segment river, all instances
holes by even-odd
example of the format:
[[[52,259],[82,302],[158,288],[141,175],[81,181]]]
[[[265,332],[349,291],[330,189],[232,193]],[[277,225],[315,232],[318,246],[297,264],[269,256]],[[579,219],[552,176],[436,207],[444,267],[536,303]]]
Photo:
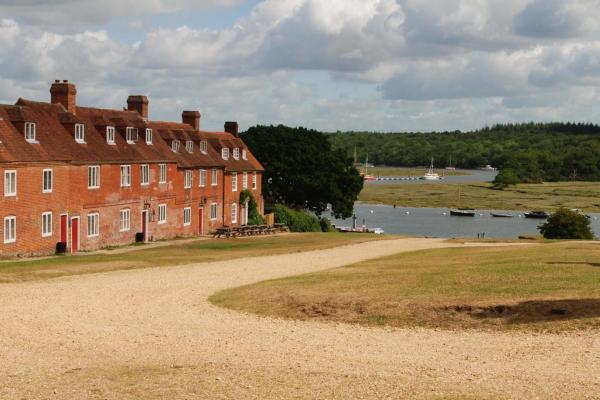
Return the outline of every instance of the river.
[[[375,205],[356,202],[355,207],[355,214],[357,218],[357,225],[362,226],[364,221],[369,228],[382,228],[386,233],[425,237],[455,238],[459,237],[472,238],[477,238],[478,234],[484,233],[486,238],[515,239],[521,236],[539,235],[538,226],[545,220],[525,219],[522,211],[515,211],[509,212],[514,218],[492,218],[490,212],[496,211],[506,213],[506,211],[492,210],[477,210],[476,217],[455,217],[449,216],[448,209],[436,208],[425,208],[395,207],[384,205]],[[497,172],[493,171],[469,170],[463,170],[469,175],[445,177],[444,182],[453,183],[463,183],[486,182],[493,180]],[[366,183],[377,185],[426,183],[434,185],[438,182],[403,180],[377,181]],[[600,238],[600,214],[590,214],[592,227],[596,236]],[[332,219],[332,223],[338,226],[352,226],[352,219],[338,220],[326,215]]]
[[[511,218],[492,218],[489,210],[477,210],[476,217],[453,217],[448,215],[448,209],[399,207],[395,208],[391,206],[356,203],[355,212],[357,219],[357,225],[362,226],[364,220],[369,228],[382,228],[387,234],[398,234],[423,237],[458,238],[456,237],[477,238],[478,233],[485,233],[485,238],[515,239],[519,236],[530,236],[539,234],[537,226],[545,221],[523,218],[523,213],[518,211],[510,212],[515,217]],[[600,214],[590,214],[592,226],[596,236],[600,238]],[[332,223],[338,226],[351,226],[351,219],[345,220],[332,219]]]

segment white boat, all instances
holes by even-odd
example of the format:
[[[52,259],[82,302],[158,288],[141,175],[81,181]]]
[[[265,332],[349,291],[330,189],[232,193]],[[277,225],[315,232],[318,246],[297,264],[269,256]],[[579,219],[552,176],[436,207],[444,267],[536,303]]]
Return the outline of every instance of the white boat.
[[[489,165],[489,164],[484,167],[480,168],[480,170],[487,171],[495,171],[498,169],[494,167],[490,166],[492,165]]]
[[[429,169],[420,179],[424,180],[433,181],[441,180],[442,179],[440,175],[434,171],[434,159],[432,158],[430,167]]]

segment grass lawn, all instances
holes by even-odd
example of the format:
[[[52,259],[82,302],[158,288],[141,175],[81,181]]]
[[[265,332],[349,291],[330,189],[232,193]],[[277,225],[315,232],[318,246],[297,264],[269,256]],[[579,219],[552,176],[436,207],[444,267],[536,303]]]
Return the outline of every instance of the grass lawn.
[[[317,320],[399,327],[423,327],[453,329],[531,330],[558,331],[588,328],[600,329],[600,244],[568,242],[507,248],[454,248],[406,253],[318,273],[263,282],[217,293],[210,299],[215,304],[237,310],[264,315],[305,320]]]
[[[518,185],[501,191],[492,189],[490,184],[486,183],[466,184],[452,184],[446,183],[424,184],[366,185],[359,197],[359,201],[410,207],[457,207],[459,187],[461,192],[461,207],[471,207],[479,209],[518,210],[543,210],[552,211],[562,206],[581,209],[590,212],[600,212],[600,183],[592,182],[561,182],[559,183],[529,184]]]
[[[34,280],[64,276],[127,269],[179,265],[224,260],[237,258],[281,254],[329,248],[349,244],[381,239],[379,235],[327,233],[308,233],[246,238],[205,240],[178,242],[159,247],[139,247],[127,252],[116,250],[114,255],[110,251],[99,254],[83,254],[75,256],[54,256],[41,259],[5,261],[0,262],[0,282],[13,282]]]
[[[373,167],[368,169],[368,174],[378,177],[407,176],[420,176],[424,175],[427,171],[429,167]],[[440,169],[436,170],[440,175],[451,176],[464,176],[469,174],[459,170],[449,170]],[[364,172],[364,166],[358,169],[360,172]]]

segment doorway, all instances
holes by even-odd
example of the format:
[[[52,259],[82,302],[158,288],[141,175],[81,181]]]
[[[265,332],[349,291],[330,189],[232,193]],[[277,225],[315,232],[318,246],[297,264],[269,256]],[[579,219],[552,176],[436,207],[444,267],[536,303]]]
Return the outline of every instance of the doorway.
[[[71,253],[75,255],[78,251],[80,246],[80,242],[79,221],[80,221],[79,217],[72,217],[71,220]]]
[[[199,220],[198,225],[198,232],[199,236],[203,236],[204,234],[204,216],[203,218],[204,212],[204,208],[202,207],[200,207],[198,211],[198,216]]]
[[[148,241],[148,212],[147,210],[143,210],[141,215],[142,219],[141,227],[141,231],[143,234],[143,238],[144,242]]]

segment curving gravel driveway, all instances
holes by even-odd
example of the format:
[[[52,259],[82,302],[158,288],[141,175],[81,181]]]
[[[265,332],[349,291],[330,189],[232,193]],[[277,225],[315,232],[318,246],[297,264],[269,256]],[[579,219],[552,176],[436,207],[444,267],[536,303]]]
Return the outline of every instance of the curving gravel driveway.
[[[209,295],[219,290],[274,278],[321,270],[400,252],[460,245],[433,239],[398,239],[372,242],[326,250],[177,267],[135,270],[69,277],[46,281],[0,285],[0,399],[297,399],[331,399],[466,398],[515,399],[529,398],[552,399],[600,399],[600,339],[598,333],[578,333],[558,335],[511,333],[455,332],[420,329],[383,329],[321,323],[285,321],[240,314],[212,306],[206,300]]]

